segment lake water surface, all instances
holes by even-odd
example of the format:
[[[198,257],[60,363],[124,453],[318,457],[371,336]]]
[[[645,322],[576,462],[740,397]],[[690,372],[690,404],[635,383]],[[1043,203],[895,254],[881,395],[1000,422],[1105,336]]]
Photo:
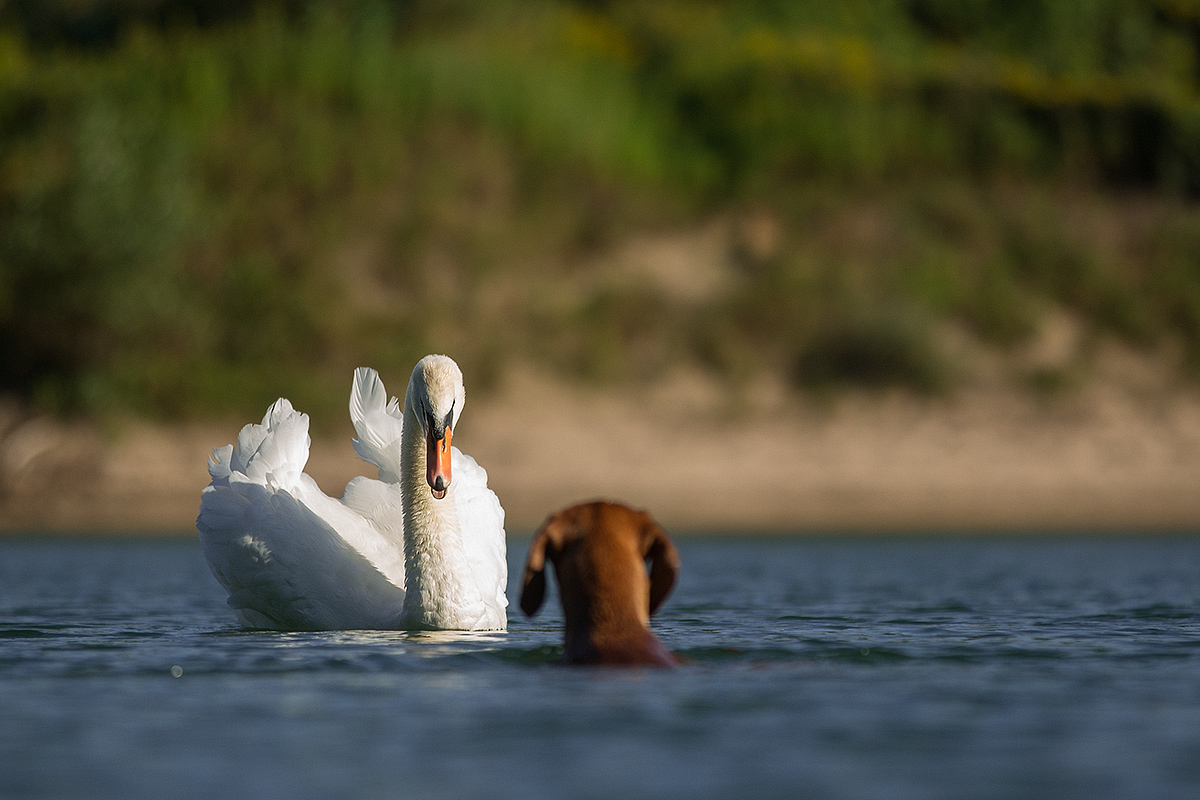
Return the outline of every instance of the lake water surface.
[[[0,798],[888,798],[1200,798],[1200,536],[1104,538],[676,538],[683,560],[681,582],[655,621],[656,633],[690,663],[674,672],[560,667],[561,622],[556,590],[535,620],[523,618],[510,584],[510,630],[504,634],[274,633],[241,631],[193,541],[0,540]],[[528,540],[510,539],[511,585],[519,578]]]

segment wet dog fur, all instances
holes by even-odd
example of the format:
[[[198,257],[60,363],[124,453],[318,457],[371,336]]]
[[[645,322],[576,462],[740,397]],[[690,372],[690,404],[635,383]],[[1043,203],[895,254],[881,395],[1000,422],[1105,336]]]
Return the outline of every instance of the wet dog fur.
[[[680,564],[678,553],[664,530],[647,513],[614,503],[598,501],[568,507],[550,516],[531,541],[524,574],[520,605],[526,615],[535,615],[544,600],[546,583],[544,571],[547,559],[554,564],[565,620],[565,661],[577,664],[671,666],[680,662],[649,630],[649,619],[674,587]],[[651,561],[648,576],[645,561]]]

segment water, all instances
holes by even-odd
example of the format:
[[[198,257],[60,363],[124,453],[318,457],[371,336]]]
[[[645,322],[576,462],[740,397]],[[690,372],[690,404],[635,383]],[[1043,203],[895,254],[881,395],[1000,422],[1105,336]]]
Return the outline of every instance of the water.
[[[192,541],[0,540],[0,797],[109,798],[772,798],[1179,798],[1200,795],[1200,537],[1153,538],[867,539],[682,538],[683,578],[654,624],[660,637],[690,662],[676,671],[567,668],[556,664],[562,637],[556,594],[532,623],[513,606],[509,633],[475,635],[380,633],[284,634],[240,631]],[[518,579],[526,541],[510,541],[511,573]]]

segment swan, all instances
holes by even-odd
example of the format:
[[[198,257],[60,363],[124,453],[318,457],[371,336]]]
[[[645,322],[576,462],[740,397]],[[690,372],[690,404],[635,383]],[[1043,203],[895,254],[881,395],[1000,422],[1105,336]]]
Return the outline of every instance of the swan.
[[[360,476],[350,481],[340,499],[328,497],[304,470],[309,454],[308,418],[282,397],[269,407],[261,423],[245,425],[234,445],[215,448],[209,461],[210,484],[202,491],[197,527],[206,560],[244,626],[284,630],[505,630],[507,569],[503,508],[488,486],[485,469],[450,443],[465,401],[461,370],[449,356],[429,355],[417,362],[409,381],[402,411],[373,368],[356,369],[348,408],[357,436],[352,445],[360,458],[378,468],[378,480]]]

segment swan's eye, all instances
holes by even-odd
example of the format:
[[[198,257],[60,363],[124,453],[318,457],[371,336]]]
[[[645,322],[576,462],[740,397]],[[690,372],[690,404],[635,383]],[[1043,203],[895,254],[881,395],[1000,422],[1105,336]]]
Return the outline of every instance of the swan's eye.
[[[445,433],[448,427],[446,423],[436,420],[427,408],[424,415],[424,422],[427,433],[436,441],[440,441],[445,438]]]

